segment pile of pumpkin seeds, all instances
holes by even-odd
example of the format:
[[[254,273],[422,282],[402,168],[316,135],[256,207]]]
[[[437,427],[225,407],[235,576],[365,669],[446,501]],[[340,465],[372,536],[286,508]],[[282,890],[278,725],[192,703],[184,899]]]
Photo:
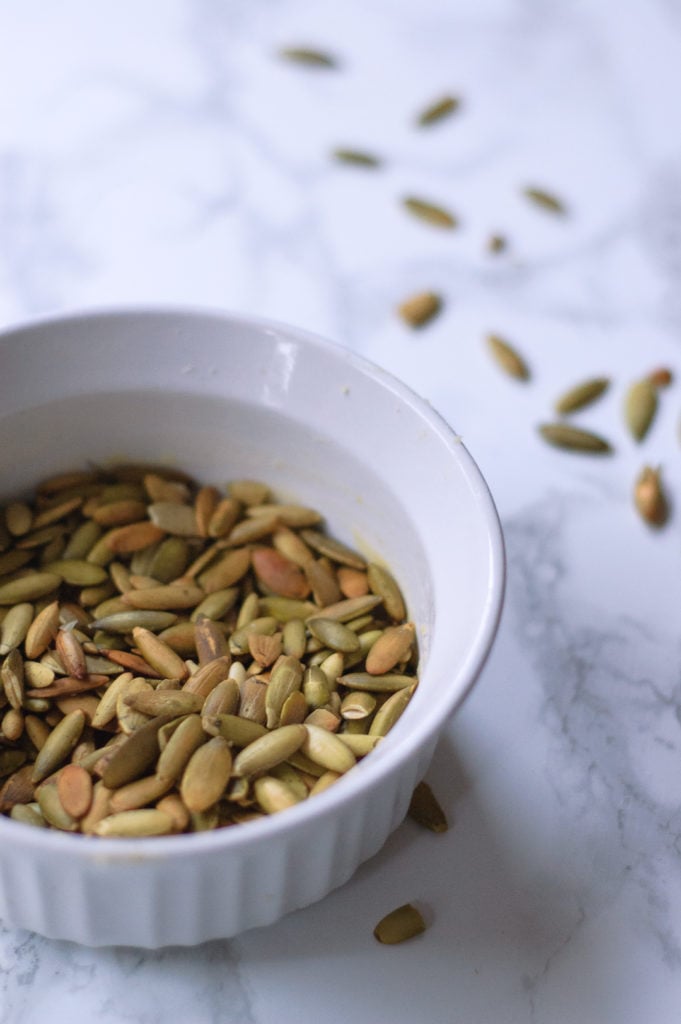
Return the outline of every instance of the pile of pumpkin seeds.
[[[94,836],[151,836],[207,830],[245,822],[282,810],[323,792],[373,750],[404,711],[417,685],[417,644],[400,589],[391,573],[330,536],[317,510],[277,501],[266,484],[245,480],[231,482],[224,490],[200,485],[180,471],[131,465],[64,473],[40,483],[33,499],[8,502],[0,513],[0,813],[24,823]]]

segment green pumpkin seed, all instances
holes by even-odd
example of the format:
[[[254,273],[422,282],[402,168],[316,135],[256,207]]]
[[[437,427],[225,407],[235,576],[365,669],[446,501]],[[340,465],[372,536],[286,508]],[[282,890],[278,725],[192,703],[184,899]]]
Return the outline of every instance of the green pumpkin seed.
[[[597,434],[563,423],[541,424],[538,429],[541,436],[551,445],[569,451],[596,454],[609,454],[613,450],[609,442]]]

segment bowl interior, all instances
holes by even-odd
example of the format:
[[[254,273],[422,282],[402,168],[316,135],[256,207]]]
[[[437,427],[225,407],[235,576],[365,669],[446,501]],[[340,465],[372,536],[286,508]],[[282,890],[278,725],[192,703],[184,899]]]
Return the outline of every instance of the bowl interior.
[[[36,324],[0,337],[3,372],[0,379],[2,499],[29,491],[38,480],[57,471],[114,461],[145,461],[175,465],[192,473],[199,481],[220,485],[239,477],[263,478],[284,498],[319,508],[331,533],[389,567],[401,585],[418,632],[421,654],[421,684],[406,714],[370,761],[377,763],[416,731],[434,730],[461,700],[474,678],[495,630],[503,582],[501,537],[492,501],[477,468],[459,440],[429,407],[389,375],[340,348],[319,341],[293,329],[218,315],[174,311],[95,314]]]

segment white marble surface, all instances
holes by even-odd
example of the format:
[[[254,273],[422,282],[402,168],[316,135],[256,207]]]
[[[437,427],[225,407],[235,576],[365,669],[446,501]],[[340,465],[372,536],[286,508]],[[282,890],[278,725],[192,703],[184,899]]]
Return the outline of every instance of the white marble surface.
[[[187,951],[91,950],[0,927],[0,1024],[73,1021],[286,1024],[293,1021],[455,1024],[672,1024],[681,1003],[681,746],[678,383],[663,393],[659,418],[640,447],[626,436],[621,399],[629,381],[660,364],[681,372],[681,7],[677,0],[458,0],[312,2],[308,0],[119,0],[117,4],[0,2],[0,322],[11,325],[39,313],[94,306],[170,301],[224,307],[289,321],[323,333],[385,365],[430,399],[464,437],[496,494],[509,548],[508,600],[497,644],[473,694],[445,732],[428,776],[455,824],[446,836],[433,836],[408,821],[343,890],[267,929]],[[576,421],[607,433],[618,449],[609,460],[563,454],[543,446],[534,429],[565,385],[601,372],[614,378],[610,394]],[[631,482],[644,462],[662,464],[676,510],[666,530],[652,534],[632,511]],[[383,912],[408,899],[421,904],[431,924],[425,935],[399,948],[379,947],[370,932]],[[421,332],[409,331],[394,314],[397,302],[421,287],[442,291],[447,300],[442,317]],[[509,336],[526,355],[534,374],[527,385],[505,378],[490,361],[481,339],[491,329]],[[458,232],[440,232],[407,218],[398,201],[409,192],[450,205],[462,219]],[[338,71],[309,71],[280,62],[275,51],[285,44],[311,44],[338,54]],[[413,128],[414,112],[446,90],[462,95],[461,113],[427,132]],[[334,166],[327,152],[336,145],[364,147],[385,155],[385,168],[374,172]],[[571,215],[561,220],[529,206],[519,191],[534,182],[563,196]],[[484,243],[492,230],[509,235],[508,253],[490,257]]]

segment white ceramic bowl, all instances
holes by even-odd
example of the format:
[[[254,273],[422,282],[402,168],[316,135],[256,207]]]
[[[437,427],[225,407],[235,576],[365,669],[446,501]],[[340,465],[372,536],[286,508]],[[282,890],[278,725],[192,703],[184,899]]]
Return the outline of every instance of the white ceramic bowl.
[[[281,493],[323,511],[332,534],[385,561],[400,581],[418,631],[421,654],[420,685],[407,710],[380,747],[326,793],[271,818],[213,832],[137,840],[91,838],[38,829],[0,817],[0,918],[8,924],[91,945],[128,944],[149,947],[200,942],[266,924],[321,897],[350,878],[360,863],[376,853],[405,815],[411,792],[428,767],[439,733],[476,678],[493,641],[502,602],[504,567],[502,536],[493,503],[482,476],[460,440],[426,402],[383,371],[343,349],[289,327],[221,314],[181,310],[132,310],[45,320],[0,335],[0,407],[2,498],[29,490],[44,475],[114,458],[175,463],[203,481],[219,483],[245,476],[265,479]]]

